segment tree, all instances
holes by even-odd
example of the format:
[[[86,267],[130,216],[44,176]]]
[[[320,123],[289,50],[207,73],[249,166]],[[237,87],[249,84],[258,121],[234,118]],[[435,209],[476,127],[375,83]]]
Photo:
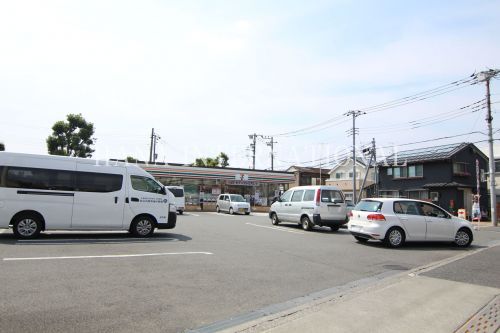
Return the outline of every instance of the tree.
[[[5,144],[4,143],[0,142],[0,151],[5,151]]]
[[[222,152],[216,157],[214,158],[209,157],[203,158],[196,158],[194,164],[193,162],[193,166],[202,167],[226,167],[230,164],[228,162],[229,158],[228,155]]]
[[[91,157],[95,150],[91,147],[94,143],[96,139],[92,137],[94,134],[94,127],[93,123],[88,122],[83,118],[81,114],[67,114],[67,121],[58,121],[52,126],[53,133],[46,139],[49,154],[54,155],[58,155],[80,157]]]
[[[138,163],[138,159],[135,158],[131,156],[127,156],[126,159],[127,162],[130,163]]]
[[[223,152],[221,152],[218,157],[220,160],[220,166],[224,168],[228,166],[229,166],[229,159],[228,155]]]

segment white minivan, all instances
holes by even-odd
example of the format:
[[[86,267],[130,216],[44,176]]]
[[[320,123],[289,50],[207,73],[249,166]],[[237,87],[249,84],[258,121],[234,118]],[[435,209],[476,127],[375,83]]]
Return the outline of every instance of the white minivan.
[[[347,222],[346,208],[346,204],[343,192],[338,187],[332,186],[301,186],[292,188],[287,191],[274,203],[270,206],[269,216],[274,226],[282,222],[291,222],[298,223],[305,230],[311,230],[315,225],[320,226],[327,226],[336,231]]]
[[[176,213],[170,213],[170,202],[165,188],[144,170],[134,165],[116,162],[99,161],[89,159],[0,152],[0,228],[12,228],[15,235],[20,238],[34,238],[43,230],[127,230],[138,237],[151,236],[155,229],[170,229],[176,226]]]
[[[184,188],[181,186],[166,186],[166,187],[174,196],[174,204],[175,204],[177,208],[177,212],[181,215],[182,215],[185,209],[185,195]]]

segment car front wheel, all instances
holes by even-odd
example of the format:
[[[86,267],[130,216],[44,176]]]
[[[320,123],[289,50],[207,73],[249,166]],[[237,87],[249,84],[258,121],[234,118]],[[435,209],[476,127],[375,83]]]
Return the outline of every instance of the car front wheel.
[[[229,209],[229,214],[233,215],[234,213],[234,211],[232,207],[230,208]]]
[[[137,218],[132,222],[130,230],[133,235],[137,237],[147,237],[151,236],[154,232],[154,230],[155,226],[153,221],[150,217],[144,216]]]
[[[472,234],[469,230],[465,229],[461,229],[457,231],[454,242],[458,247],[467,247],[471,244],[472,240]]]

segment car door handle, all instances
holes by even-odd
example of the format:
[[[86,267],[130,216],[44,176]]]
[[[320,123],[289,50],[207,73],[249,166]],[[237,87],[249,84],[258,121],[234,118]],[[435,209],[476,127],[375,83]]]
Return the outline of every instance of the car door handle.
[[[134,197],[132,197],[131,200],[133,202],[139,202],[139,199]]]
[[[128,196],[125,200],[125,203],[129,203],[129,199]]]
[[[116,205],[118,202],[118,198],[116,195],[114,199],[116,200],[114,200]]]

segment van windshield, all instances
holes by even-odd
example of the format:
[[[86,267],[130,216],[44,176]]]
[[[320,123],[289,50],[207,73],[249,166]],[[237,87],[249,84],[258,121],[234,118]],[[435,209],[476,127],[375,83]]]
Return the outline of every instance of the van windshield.
[[[236,202],[246,202],[246,200],[240,195],[230,195],[231,201]]]
[[[169,191],[176,197],[183,197],[184,195],[184,191],[183,189],[175,188],[168,188]]]

